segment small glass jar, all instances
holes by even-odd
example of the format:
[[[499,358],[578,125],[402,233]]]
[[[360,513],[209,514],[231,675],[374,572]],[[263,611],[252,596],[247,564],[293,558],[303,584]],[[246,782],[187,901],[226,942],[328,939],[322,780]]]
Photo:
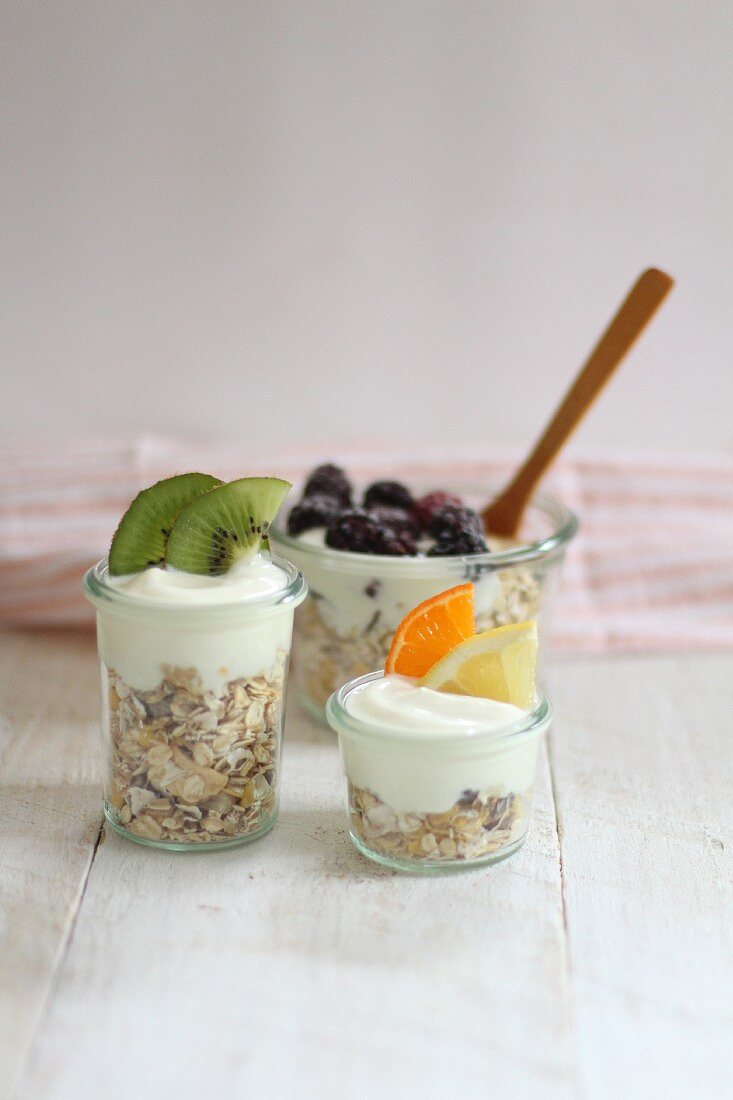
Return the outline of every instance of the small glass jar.
[[[171,850],[214,850],[232,846],[258,838],[274,825],[278,810],[278,779],[285,695],[294,611],[308,593],[302,573],[290,562],[272,558],[284,574],[284,587],[276,592],[227,604],[191,605],[154,602],[131,595],[111,585],[106,559],[89,570],[84,577],[84,591],[97,610],[97,632],[102,681],[102,713],[104,812],[114,830],[139,843]]]
[[[326,700],[342,684],[383,665],[395,630],[409,609],[444,590],[469,580],[475,584],[476,629],[481,631],[509,623],[537,618],[542,661],[556,584],[567,546],[577,531],[578,519],[567,507],[548,497],[538,496],[529,505],[519,540],[513,543],[489,536],[489,552],[455,557],[394,557],[353,553],[335,549],[287,534],[282,519],[269,533],[274,547],[298,565],[308,580],[310,597],[296,615],[293,645],[294,678],[301,703],[320,720]],[[478,510],[492,494],[485,487],[455,485],[447,487]]]
[[[356,719],[349,711],[349,694],[384,675],[378,671],[347,683],[327,701],[327,721],[337,733],[347,784],[351,839],[358,850],[375,862],[400,870],[422,873],[458,870],[496,862],[513,854],[522,844],[529,828],[539,741],[550,725],[552,714],[549,700],[538,690],[533,711],[499,730],[441,733],[394,729]]]

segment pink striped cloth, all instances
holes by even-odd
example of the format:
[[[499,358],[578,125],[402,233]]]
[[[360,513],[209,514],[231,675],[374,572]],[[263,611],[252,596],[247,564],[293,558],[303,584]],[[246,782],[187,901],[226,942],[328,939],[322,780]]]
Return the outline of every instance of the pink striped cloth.
[[[554,647],[568,651],[724,649],[733,646],[733,458],[696,461],[582,458],[560,464],[545,487],[581,515],[581,532],[569,551],[555,618]],[[242,444],[194,446],[173,440],[147,436],[126,444],[96,441],[49,449],[2,446],[0,456],[0,621],[17,625],[60,626],[90,624],[92,612],[80,593],[81,572],[105,553],[118,519],[138,489],[172,473],[198,468],[228,479],[251,473],[275,473],[296,481],[324,456],[342,463],[360,480],[377,475],[432,480],[437,488],[462,479],[500,486],[515,466],[517,456],[481,454],[467,449],[406,455],[404,451],[370,448],[347,452],[316,448],[250,458]]]

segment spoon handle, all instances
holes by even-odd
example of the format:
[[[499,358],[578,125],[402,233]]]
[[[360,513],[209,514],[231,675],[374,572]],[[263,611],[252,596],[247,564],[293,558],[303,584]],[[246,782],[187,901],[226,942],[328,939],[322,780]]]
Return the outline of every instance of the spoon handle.
[[[497,535],[512,536],[517,532],[525,509],[540,479],[606,383],[644,329],[674,284],[674,280],[662,271],[653,268],[642,272],[591,353],[532,451],[506,488],[482,513],[486,531]]]

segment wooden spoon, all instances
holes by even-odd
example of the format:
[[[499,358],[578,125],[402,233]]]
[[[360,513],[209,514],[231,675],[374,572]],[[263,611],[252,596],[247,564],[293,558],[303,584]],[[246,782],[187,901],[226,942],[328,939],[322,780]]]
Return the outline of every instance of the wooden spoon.
[[[527,505],[539,481],[561,448],[652,317],[674,284],[674,280],[662,271],[652,267],[641,274],[593,350],[529,456],[505,489],[482,513],[484,528],[491,534],[510,537],[516,535]]]

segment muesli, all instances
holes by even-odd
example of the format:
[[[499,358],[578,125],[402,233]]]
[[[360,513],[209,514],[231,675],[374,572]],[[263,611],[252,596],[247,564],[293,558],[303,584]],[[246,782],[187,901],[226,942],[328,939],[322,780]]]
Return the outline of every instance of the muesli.
[[[511,848],[527,831],[531,799],[531,790],[519,795],[511,792],[502,794],[497,788],[480,791],[465,790],[449,810],[438,813],[400,812],[387,805],[369,790],[358,788],[349,782],[349,803],[352,828],[357,838],[373,852],[397,860],[440,862],[471,861],[484,858],[497,851]]]
[[[109,719],[109,763],[104,793],[115,823],[136,836],[151,841],[203,844],[229,840],[266,829],[276,812],[276,789],[281,735],[283,688],[288,656],[280,650],[275,667],[259,677],[235,679],[227,683],[220,696],[203,689],[195,669],[164,667],[164,677],[153,690],[134,690],[111,669],[107,670]]]

